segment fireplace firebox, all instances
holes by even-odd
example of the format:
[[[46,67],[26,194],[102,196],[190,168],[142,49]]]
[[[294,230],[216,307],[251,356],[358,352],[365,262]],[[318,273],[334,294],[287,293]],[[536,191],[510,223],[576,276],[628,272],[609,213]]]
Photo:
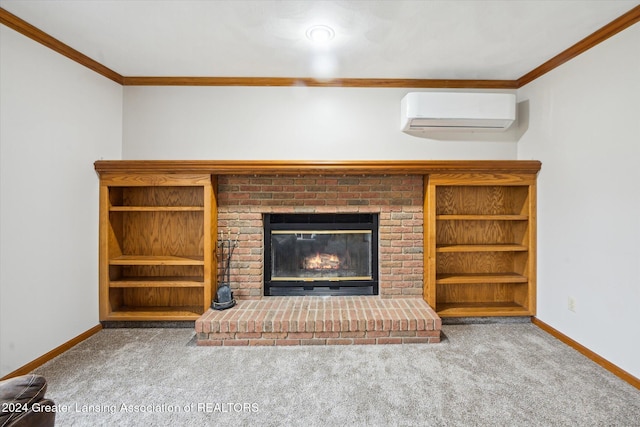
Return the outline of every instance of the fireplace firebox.
[[[264,296],[321,295],[378,295],[378,214],[264,214],[265,253],[264,268]]]

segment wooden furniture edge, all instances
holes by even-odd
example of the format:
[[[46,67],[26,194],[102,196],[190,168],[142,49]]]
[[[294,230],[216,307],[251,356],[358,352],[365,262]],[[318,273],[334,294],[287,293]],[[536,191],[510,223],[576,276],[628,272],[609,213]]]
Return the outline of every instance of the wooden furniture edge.
[[[217,289],[216,277],[217,275],[217,264],[214,260],[217,255],[217,211],[218,209],[216,201],[217,181],[217,176],[211,176],[208,185],[203,185],[204,197],[204,228],[203,232],[204,244],[204,256],[203,277],[204,281],[203,298],[203,313],[206,313],[214,298],[215,289]]]
[[[420,161],[388,161],[384,160],[364,161],[357,160],[353,161],[274,161],[206,160],[99,160],[94,163],[95,170],[99,174],[112,172],[117,173],[208,173],[214,175],[265,175],[326,174],[420,174],[451,173],[496,173],[537,174],[541,167],[541,162],[530,160],[460,160],[434,161],[430,160]]]
[[[101,174],[101,182],[108,186],[125,186],[129,187],[140,186],[199,186],[211,184],[211,174],[206,172],[192,173],[173,173],[167,174],[166,172],[158,173],[153,171],[149,173],[139,174],[128,174],[124,175],[119,172],[105,172]]]
[[[565,344],[582,354],[605,369],[636,388],[640,390],[640,379],[627,372],[616,365],[610,362],[601,356],[547,324],[536,317],[532,316],[531,320],[533,324],[556,338]]]
[[[105,183],[101,181],[99,187],[99,248],[98,253],[99,263],[98,267],[99,277],[99,318],[101,322],[109,316],[109,260],[110,256],[109,233],[109,228],[108,224],[110,201],[108,187]]]
[[[66,342],[43,355],[19,368],[1,378],[0,381],[29,373],[40,366],[65,352],[81,342],[87,339],[104,328],[99,324],[86,331]]]
[[[518,88],[522,87],[563,64],[568,61],[592,48],[618,33],[640,21],[640,4],[594,32],[567,49],[537,67],[516,80]]]
[[[2,8],[0,8],[0,23],[37,42],[70,59],[119,84],[123,85],[123,76],[69,46]]]
[[[506,171],[495,169],[481,172],[469,171],[470,172],[452,174],[439,172],[431,176],[430,183],[437,186],[458,186],[463,185],[480,186],[487,185],[491,186],[498,185],[514,185],[529,186],[536,182],[535,172],[525,173],[514,171]]]
[[[436,212],[436,193],[435,186],[430,176],[426,175],[423,179],[423,215],[424,219],[423,224],[423,299],[430,305],[433,310],[437,312],[437,306],[436,261],[436,222],[435,218]]]
[[[534,317],[537,313],[537,273],[538,255],[537,244],[538,240],[537,235],[537,212],[538,208],[537,199],[537,181],[529,184],[529,209],[528,214],[529,218],[527,223],[529,228],[528,245],[529,245],[528,270],[527,272],[529,293],[528,294],[528,304],[529,310]]]

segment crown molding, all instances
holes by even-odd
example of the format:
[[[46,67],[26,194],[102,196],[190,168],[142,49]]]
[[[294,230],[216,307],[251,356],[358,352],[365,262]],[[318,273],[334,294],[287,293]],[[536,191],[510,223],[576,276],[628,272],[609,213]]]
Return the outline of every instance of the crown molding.
[[[621,16],[580,41],[521,77],[517,81],[517,87],[520,88],[577,56],[581,54],[618,33],[640,21],[640,6],[637,6]]]
[[[39,29],[4,9],[0,7],[0,23],[37,42],[70,59],[119,84],[123,84],[123,76],[85,55]]]
[[[298,78],[294,77],[146,77],[124,77],[123,85],[128,86],[296,86],[319,87],[353,87],[368,88],[372,87],[381,88],[478,88],[501,89],[517,89],[517,81],[513,80],[456,80],[434,79],[389,79],[367,78],[346,78],[332,79],[328,81],[305,77]]]
[[[499,89],[517,89],[527,84],[634,24],[640,21],[640,4],[621,16],[516,80],[409,79],[343,78],[326,81],[305,77],[298,78],[292,77],[177,77],[123,76],[74,49],[0,7],[0,23],[14,30],[123,86],[281,86],[334,87],[413,88]]]

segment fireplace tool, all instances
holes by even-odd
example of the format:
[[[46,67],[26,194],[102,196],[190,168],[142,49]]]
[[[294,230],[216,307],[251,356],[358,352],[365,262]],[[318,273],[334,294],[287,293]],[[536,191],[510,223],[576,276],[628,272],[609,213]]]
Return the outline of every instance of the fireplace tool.
[[[236,301],[233,297],[233,293],[230,288],[230,261],[238,242],[239,232],[234,241],[231,240],[231,235],[229,232],[229,238],[225,240],[224,237],[224,232],[221,233],[221,238],[218,242],[218,246],[220,247],[220,268],[219,266],[220,277],[219,284],[216,295],[216,299],[212,301],[211,308],[215,310],[224,310],[232,307],[236,305]]]

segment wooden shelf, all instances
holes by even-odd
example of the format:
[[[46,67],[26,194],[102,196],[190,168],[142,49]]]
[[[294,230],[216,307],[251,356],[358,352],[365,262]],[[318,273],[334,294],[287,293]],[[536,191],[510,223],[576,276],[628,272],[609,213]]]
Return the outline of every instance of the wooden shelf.
[[[185,287],[200,288],[204,288],[204,282],[202,277],[183,277],[177,276],[173,277],[161,276],[156,277],[128,277],[110,281],[109,288],[136,288],[159,287],[176,287],[181,288]]]
[[[198,206],[133,206],[112,206],[108,209],[112,212],[204,212],[204,207]]]
[[[165,255],[161,256],[122,255],[109,260],[109,264],[112,265],[128,266],[143,265],[151,266],[164,265],[171,266],[204,265],[204,258],[201,256],[169,256]]]
[[[453,214],[441,214],[436,216],[436,220],[447,221],[467,220],[476,221],[487,221],[491,220],[506,221],[526,221],[529,217],[526,215],[481,215]]]
[[[455,303],[442,303],[438,304],[437,314],[441,317],[476,317],[499,316],[523,316],[532,314],[524,307],[518,304],[511,302],[495,302],[487,301],[485,302],[479,302],[467,303],[463,302]]]
[[[208,174],[152,173],[123,172],[102,174],[100,180],[100,321],[166,321],[195,320],[205,312],[215,291],[215,266],[213,240],[217,233],[215,190],[217,186],[216,178]]]
[[[459,273],[455,274],[436,274],[436,285],[455,284],[470,284],[493,283],[528,283],[528,278],[522,275],[515,273]]]
[[[163,320],[167,321],[194,320],[198,319],[203,314],[203,307],[199,306],[174,306],[170,307],[164,306],[140,306],[132,307],[124,306],[115,311],[111,312],[105,320],[116,321],[152,321]]]
[[[441,253],[450,252],[523,252],[528,250],[528,247],[524,245],[512,244],[481,244],[477,245],[436,245],[436,252]]]
[[[425,299],[441,317],[534,316],[536,308],[536,210],[536,178],[534,174],[519,182],[516,175],[505,175],[500,179],[496,179],[490,174],[483,175],[471,174],[432,174],[425,181],[424,211],[425,215],[425,232],[424,253],[425,275],[424,293]]]

